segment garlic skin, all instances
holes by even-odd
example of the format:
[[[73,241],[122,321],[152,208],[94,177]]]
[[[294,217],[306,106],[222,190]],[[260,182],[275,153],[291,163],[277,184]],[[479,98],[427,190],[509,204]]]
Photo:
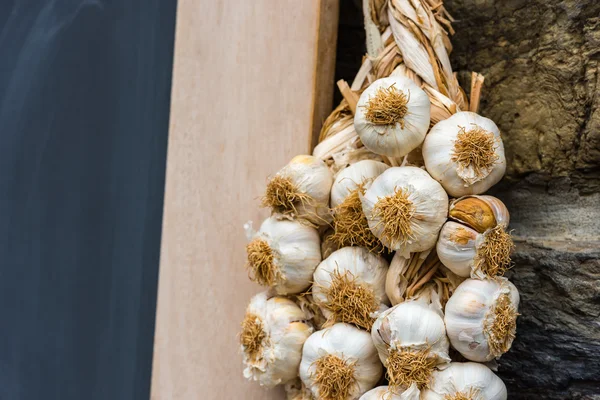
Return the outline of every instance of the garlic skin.
[[[485,278],[490,276],[501,275],[510,265],[510,251],[513,245],[510,235],[504,232],[509,223],[510,217],[506,206],[498,199],[492,196],[466,196],[453,201],[450,206],[449,215],[453,221],[446,222],[442,228],[436,246],[437,254],[444,265],[456,274],[462,277]],[[484,248],[487,238],[504,238],[503,242],[496,242],[493,248],[498,254],[503,254],[503,257],[498,257],[493,261],[486,259]]]
[[[505,278],[484,279],[468,279],[461,283],[450,298],[445,308],[445,319],[447,334],[453,347],[470,361],[485,362],[498,358],[510,348],[516,332],[516,319],[518,314],[519,294],[515,286]]]
[[[368,221],[369,227],[373,233],[386,247],[399,252],[405,257],[409,257],[409,253],[425,251],[434,247],[440,230],[448,215],[448,197],[441,185],[429,176],[427,172],[419,168],[406,166],[389,168],[378,177],[374,181],[361,198],[364,213]],[[382,218],[383,203],[382,199],[389,199],[399,195],[409,209],[408,213],[395,215],[388,219]],[[395,223],[401,219],[404,223],[402,232],[390,228],[390,222]],[[397,204],[391,204],[389,208],[395,208]]]
[[[269,180],[263,202],[263,206],[271,208],[274,215],[280,218],[298,218],[306,220],[315,225],[325,225],[330,221],[329,210],[329,200],[331,187],[333,183],[333,177],[331,171],[321,159],[310,155],[300,155],[295,157]]]
[[[506,169],[506,163],[503,145],[499,129],[494,122],[487,118],[482,117],[472,112],[459,112],[440,122],[431,128],[423,144],[423,156],[426,168],[433,178],[441,183],[450,196],[457,197],[467,195],[483,193],[502,179]],[[476,147],[470,148],[467,139],[460,140],[468,132],[481,132],[477,139],[486,143],[485,150],[479,159],[477,167],[469,160],[462,161],[456,157],[460,145],[465,146],[463,155],[475,154]]]
[[[359,400],[420,400],[420,392],[416,385],[412,384],[408,389],[404,390],[399,388],[393,390],[388,386],[383,386],[377,387],[369,391],[362,396],[361,396]]]
[[[359,185],[365,181],[372,180],[389,168],[389,166],[381,162],[370,160],[362,160],[351,165],[339,172],[334,181],[331,191],[331,207],[333,208],[342,203],[349,193],[357,189]]]
[[[313,272],[321,260],[321,254],[320,239],[317,230],[298,221],[280,220],[275,217],[269,217],[262,224],[259,231],[255,234],[247,247],[250,275],[251,279],[262,285],[273,287],[277,294],[293,294],[302,292],[310,286]],[[271,261],[267,264],[260,256],[270,256]],[[260,272],[265,270],[272,273],[272,278]],[[257,248],[256,244],[264,245]],[[253,261],[256,257],[260,262]]]
[[[423,142],[430,123],[430,100],[426,93],[409,78],[397,76],[393,76],[376,80],[362,93],[358,101],[354,121],[355,129],[365,147],[375,153],[392,157],[402,157],[416,148]],[[378,99],[390,98],[391,94],[404,96],[404,100],[399,100],[401,108],[391,109],[396,105],[382,103],[382,107],[374,107]],[[375,116],[386,117],[373,120],[373,110]]]
[[[505,385],[502,380],[485,365],[471,362],[462,363],[452,362],[446,369],[434,372],[431,387],[423,391],[421,395],[421,400],[444,400],[460,394],[466,395],[461,398],[468,398],[486,400],[507,400],[507,390]]]
[[[314,333],[308,338],[304,344],[299,372],[300,377],[305,386],[310,390],[315,398],[322,398],[321,393],[322,387],[319,377],[318,361],[323,360],[330,356],[334,357],[346,363],[352,371],[352,375],[348,377],[351,384],[344,400],[354,400],[375,386],[381,377],[383,368],[377,356],[377,352],[368,332],[361,330],[349,324],[337,323],[331,327]],[[330,379],[326,384],[335,385]]]
[[[441,308],[436,304],[419,299],[406,301],[395,306],[381,313],[375,322],[371,331],[371,335],[381,361],[387,367],[390,385],[399,385],[404,386],[415,383],[420,387],[428,383],[431,371],[437,366],[442,366],[450,361],[449,352],[449,344],[444,323],[441,312]],[[421,380],[406,382],[407,378],[401,374],[413,366],[413,360],[408,360],[399,371],[393,371],[390,366],[390,357],[393,357],[393,353],[409,353],[415,356],[421,355],[431,364],[426,368],[420,371]]]
[[[336,251],[318,265],[314,273],[314,283],[312,289],[312,296],[321,309],[325,317],[336,322],[354,323],[365,329],[369,329],[374,319],[361,314],[356,310],[352,310],[345,299],[352,287],[348,286],[344,296],[336,300],[347,304],[337,304],[337,307],[342,307],[346,313],[351,314],[345,316],[348,320],[340,320],[341,315],[337,315],[338,309],[332,306],[328,293],[332,288],[335,275],[350,278],[354,284],[362,287],[369,291],[369,295],[374,300],[371,312],[386,309],[390,302],[385,292],[385,281],[389,264],[383,257],[373,254],[363,247],[345,247]],[[360,294],[356,292],[352,292],[357,303]]]
[[[296,378],[299,365],[301,360],[303,344],[312,333],[314,329],[304,321],[305,317],[301,309],[292,301],[283,297],[270,297],[266,291],[253,296],[247,308],[244,328],[248,322],[251,329],[255,323],[257,329],[261,332],[257,340],[252,341],[251,330],[247,331],[243,329],[241,335],[242,339],[241,350],[243,354],[244,375],[248,380],[256,381],[262,386],[270,387],[287,382]],[[249,347],[243,344],[246,336],[250,341],[249,343],[258,347],[254,352]]]

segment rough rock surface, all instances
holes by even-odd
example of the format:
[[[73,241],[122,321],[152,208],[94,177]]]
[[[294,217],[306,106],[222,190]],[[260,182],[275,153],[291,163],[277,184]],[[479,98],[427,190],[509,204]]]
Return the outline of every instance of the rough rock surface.
[[[521,303],[517,337],[511,351],[499,360],[499,374],[507,384],[510,399],[600,399],[600,232],[600,1],[593,0],[445,0],[446,6],[455,18],[452,61],[465,87],[469,87],[469,72],[475,70],[486,76],[480,113],[495,121],[502,131],[508,159],[507,177],[490,192],[505,201],[511,212],[511,227],[518,239],[514,267],[507,275],[521,291]],[[341,0],[337,77],[351,80],[364,52],[360,1]]]

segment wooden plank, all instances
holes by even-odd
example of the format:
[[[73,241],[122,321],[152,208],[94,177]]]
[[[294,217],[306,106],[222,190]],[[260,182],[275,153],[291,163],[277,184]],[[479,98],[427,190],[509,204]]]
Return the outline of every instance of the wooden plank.
[[[315,85],[323,85],[318,91],[330,91],[332,68],[317,68],[323,56],[330,58],[326,63],[333,64],[335,37],[329,37],[336,29],[320,29],[321,24],[337,25],[338,0],[257,0],[245,2],[234,0],[179,0],[178,10],[170,127],[153,370],[152,399],[163,400],[218,398],[269,399],[282,398],[281,389],[269,392],[244,380],[237,334],[247,301],[262,288],[249,282],[245,269],[245,236],[241,226],[250,219],[257,225],[268,215],[265,209],[259,209],[259,200],[268,175],[273,173],[295,155],[308,152],[315,125],[313,116],[322,115],[332,94],[316,95]],[[319,49],[326,43],[330,50]]]

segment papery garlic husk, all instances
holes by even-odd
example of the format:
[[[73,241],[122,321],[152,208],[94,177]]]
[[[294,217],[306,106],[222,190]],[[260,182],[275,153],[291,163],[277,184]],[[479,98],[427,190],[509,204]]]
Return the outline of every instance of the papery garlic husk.
[[[315,399],[311,392],[306,387],[299,378],[295,378],[297,379],[291,381],[286,384],[284,388],[286,393],[286,399],[289,400],[315,400]]]
[[[320,238],[316,229],[297,221],[281,220],[274,217],[269,217],[262,224],[259,231],[253,235],[252,239],[247,246],[249,276],[254,281],[264,286],[273,287],[277,294],[289,294],[300,293],[310,286],[313,272],[321,260]]]
[[[421,299],[405,301],[381,313],[372,327],[371,335],[380,358],[387,370],[387,377],[392,388],[406,388],[415,383],[419,389],[429,387],[433,371],[437,368],[442,368],[450,361],[449,352],[449,345],[439,303],[427,301]]]
[[[312,294],[309,290],[308,292],[302,293],[298,295],[292,296],[293,299],[305,314],[307,320],[317,329],[321,329],[327,321],[327,319],[324,315],[320,307],[316,303]]]
[[[346,400],[354,400],[375,386],[381,377],[383,368],[377,356],[377,352],[368,332],[359,329],[350,324],[338,323],[331,327],[314,333],[305,341],[299,373],[303,383],[317,399]]]
[[[388,263],[383,257],[373,254],[363,247],[346,247],[337,250],[319,264],[314,273],[314,283],[312,289],[312,295],[330,324],[337,322],[343,322],[353,324],[368,331],[374,322],[373,313],[387,308],[389,301],[385,292],[385,281],[388,267]]]
[[[301,309],[292,301],[283,297],[272,297],[266,292],[262,292],[252,298],[246,312],[240,335],[244,366],[244,375],[247,379],[256,381],[262,386],[270,387],[290,381],[296,377],[302,354],[303,344],[313,331],[312,327],[304,321],[305,316]]]
[[[451,202],[449,214],[450,218],[456,220],[446,222],[441,230],[436,247],[438,255],[443,264],[456,274],[462,277],[485,278],[504,274],[511,265],[511,260],[510,256],[514,246],[511,236],[506,230],[509,220],[509,214],[503,203],[497,198],[490,196],[467,196]]]
[[[274,215],[280,218],[297,218],[305,220],[315,225],[325,225],[330,222],[329,209],[329,200],[333,177],[331,172],[325,163],[319,158],[308,155],[300,155],[295,157],[269,180],[262,203],[266,207],[270,207]]]
[[[362,396],[361,396],[359,400],[420,400],[420,392],[416,385],[417,384],[412,384],[407,390],[399,388],[393,389],[388,386],[383,386],[377,387],[369,391]]]
[[[489,119],[478,115],[472,112],[458,112],[449,118],[439,122],[431,128],[423,144],[423,156],[426,168],[433,178],[440,182],[449,195],[456,197],[473,194],[481,194],[500,181],[504,174],[506,167],[504,148],[499,130],[495,123]]]
[[[442,307],[444,306],[456,288],[464,279],[458,276],[443,265],[437,256],[435,250],[431,250],[419,253],[411,253],[410,257],[406,258],[399,253],[395,254],[388,269],[386,280],[386,293],[392,305],[396,305],[409,299],[419,297],[426,291],[433,290],[436,292]]]
[[[430,100],[426,93],[410,79],[405,77],[393,76],[376,80],[362,93],[357,104],[354,120],[354,126],[362,142],[367,148],[375,153],[392,157],[402,157],[420,145],[425,137],[430,124]]]
[[[434,372],[431,387],[421,392],[421,400],[507,400],[507,392],[506,387],[502,380],[485,365],[471,362],[462,363],[452,362],[446,369]]]
[[[375,237],[369,228],[368,222],[363,212],[360,197],[373,180],[389,167],[385,163],[369,160],[363,160],[351,165],[340,172],[337,176],[332,187],[331,200],[333,222],[332,224],[334,232],[331,238],[334,243],[341,247],[348,246],[361,246],[375,252],[382,252],[384,248],[380,241]]]
[[[372,181],[390,167],[382,162],[371,160],[362,160],[351,165],[345,168],[338,173],[333,183],[331,190],[331,198],[330,203],[332,208],[334,208],[342,203],[350,193],[357,189],[359,185],[366,181]]]
[[[469,360],[480,362],[487,362],[499,357],[510,349],[516,333],[516,322],[518,314],[519,294],[515,286],[505,278],[498,277],[493,279],[467,279],[458,287],[446,305],[445,310],[445,320],[447,333],[453,347]]]
[[[429,176],[427,172],[419,168],[413,167],[394,167],[387,170],[374,180],[361,199],[364,212],[372,232],[386,247],[399,252],[407,258],[411,252],[420,252],[431,249],[435,246],[439,231],[446,220],[448,209],[448,197],[441,185]]]

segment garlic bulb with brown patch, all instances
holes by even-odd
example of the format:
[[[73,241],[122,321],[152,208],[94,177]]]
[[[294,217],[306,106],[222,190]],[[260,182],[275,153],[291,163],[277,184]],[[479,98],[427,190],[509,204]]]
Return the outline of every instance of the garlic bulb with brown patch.
[[[244,366],[244,375],[247,379],[256,381],[263,386],[270,387],[288,382],[296,377],[302,354],[303,344],[314,330],[304,319],[304,312],[292,301],[283,297],[270,297],[267,292],[262,292],[252,298],[246,312],[240,335]]]
[[[314,333],[305,341],[299,373],[303,383],[317,399],[338,400],[356,400],[363,394],[375,386],[381,376],[383,368],[377,356],[377,352],[368,332],[359,329],[350,324],[338,323],[331,327]]]
[[[361,246],[377,252],[383,250],[382,244],[370,231],[367,220],[363,212],[360,197],[373,180],[388,168],[386,164],[371,160],[363,160],[351,165],[339,172],[333,184],[331,192],[331,202],[334,232],[330,239],[340,247],[349,246]]]
[[[400,157],[404,156],[416,148],[422,143],[430,124],[430,100],[426,93],[409,78],[397,76],[392,76],[377,80],[364,90],[358,101],[354,118],[354,126],[364,146],[375,153],[393,157]]]
[[[518,314],[519,294],[515,286],[505,278],[484,279],[468,279],[461,283],[450,298],[445,308],[445,320],[447,333],[453,347],[469,360],[480,362],[487,362],[499,357],[510,349],[516,333],[516,323]]]
[[[297,379],[291,381],[286,384],[284,388],[286,393],[286,399],[289,400],[315,400],[315,399],[311,392],[306,387],[299,378],[295,378]]]
[[[274,217],[269,217],[262,224],[259,231],[255,233],[246,248],[247,252],[247,266],[249,270],[249,275],[252,280],[264,286],[273,287],[278,294],[293,294],[302,292],[310,286],[313,272],[321,260],[320,238],[316,229],[297,221],[281,220]]]
[[[330,324],[336,322],[343,322],[352,324],[369,331],[374,321],[372,313],[387,308],[389,301],[385,292],[385,281],[388,267],[388,263],[383,257],[373,254],[363,247],[345,247],[336,251],[320,263],[314,273],[314,282],[312,288],[312,295]]]
[[[440,233],[436,247],[437,253],[443,264],[456,274],[462,277],[482,278],[503,275],[511,265],[511,255],[514,245],[511,235],[506,231],[509,221],[509,214],[504,204],[497,198],[485,195],[486,196],[466,196],[453,201],[450,205],[449,216],[452,220],[445,223]]]
[[[473,194],[481,194],[500,181],[504,174],[506,167],[504,149],[499,129],[493,121],[471,112],[458,112],[449,118],[439,122],[431,128],[424,142],[422,151],[426,168],[433,178],[440,182],[449,195],[456,197]]]
[[[442,370],[434,372],[432,382],[429,389],[424,390],[421,394],[421,400],[507,400],[507,390],[503,381],[486,366],[478,363],[468,362],[464,363],[452,362],[448,367]]]
[[[443,366],[451,360],[448,354],[449,346],[440,306],[434,302],[430,303],[423,298],[403,302],[381,313],[372,327],[371,335],[380,358],[387,370],[387,376],[390,386],[394,389],[408,387],[414,383],[420,389],[428,387],[431,382],[432,374],[438,366]]]
[[[404,257],[409,257],[409,253],[425,251],[434,247],[440,230],[447,217],[448,207],[448,196],[440,184],[430,177],[427,172],[419,168],[406,166],[389,168],[378,177],[374,181],[361,198],[363,209],[371,230],[376,237],[388,248],[400,252]]]
[[[274,215],[280,218],[296,218],[303,219],[315,225],[325,225],[330,221],[329,210],[329,200],[333,177],[331,172],[325,163],[319,158],[308,155],[300,155],[295,157],[273,177],[269,180],[261,205],[271,208]]]
[[[388,386],[383,386],[377,387],[369,391],[362,396],[361,396],[359,400],[420,400],[420,392],[415,383],[407,389],[399,388],[393,389]]]

